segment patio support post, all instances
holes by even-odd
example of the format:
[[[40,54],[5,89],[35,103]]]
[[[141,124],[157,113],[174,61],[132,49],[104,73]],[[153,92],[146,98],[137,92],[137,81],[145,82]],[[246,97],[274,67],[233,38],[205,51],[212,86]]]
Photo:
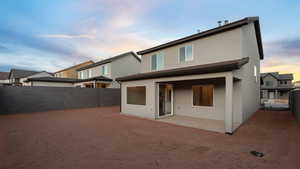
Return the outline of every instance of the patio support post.
[[[225,80],[225,132],[228,134],[232,134],[233,132],[233,77],[232,73],[230,73],[226,75]]]

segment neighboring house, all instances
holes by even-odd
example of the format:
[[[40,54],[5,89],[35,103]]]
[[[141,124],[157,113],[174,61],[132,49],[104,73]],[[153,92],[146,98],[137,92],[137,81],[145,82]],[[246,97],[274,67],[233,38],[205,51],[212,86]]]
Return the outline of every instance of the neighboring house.
[[[294,85],[296,89],[300,89],[300,81],[298,81],[294,83]]]
[[[289,98],[289,92],[294,89],[294,86],[292,82],[293,78],[293,74],[280,74],[277,72],[271,72],[269,73],[262,73],[261,76],[261,101],[263,102],[270,99],[279,99],[288,100]]]
[[[75,84],[78,80],[78,79],[67,78],[49,77],[36,77],[32,78],[28,78],[26,81],[27,82],[29,86],[37,86],[54,87],[75,87],[74,83]]]
[[[88,61],[72,66],[56,72],[54,74],[55,77],[63,78],[67,78],[78,79],[78,75],[76,70],[78,69],[94,63],[94,62],[90,60],[91,61]]]
[[[259,21],[258,17],[248,17],[241,20],[223,25],[216,28],[205,31],[138,52],[142,60],[142,69],[140,73],[133,75],[117,78],[117,81],[121,82],[121,112],[125,114],[133,115],[152,119],[167,120],[177,119],[177,124],[186,125],[194,124],[200,126],[199,128],[221,132],[231,133],[260,108],[260,81],[260,60],[263,59],[263,52]]]
[[[11,70],[9,74],[9,81],[12,85],[17,86],[29,86],[28,82],[27,84],[27,80],[28,78],[43,77],[52,77],[53,75],[54,74],[44,71],[33,71],[29,70],[15,69],[11,69]]]
[[[9,81],[9,72],[0,72],[0,85],[9,85],[10,84]]]
[[[140,72],[141,66],[141,61],[139,57],[133,52],[128,52],[103,60],[100,61],[81,68],[77,70],[78,72],[78,76],[80,80],[74,85],[77,87],[102,88],[118,88],[120,87],[119,83],[114,80],[118,77],[130,75]]]

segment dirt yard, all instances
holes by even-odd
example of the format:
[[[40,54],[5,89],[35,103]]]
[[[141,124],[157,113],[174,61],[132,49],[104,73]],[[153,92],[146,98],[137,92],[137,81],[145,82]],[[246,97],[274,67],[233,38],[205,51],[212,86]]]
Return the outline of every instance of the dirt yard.
[[[126,116],[118,114],[119,107],[106,107],[87,109],[7,115],[0,115],[0,169],[7,169],[153,169],[157,168],[164,169],[277,169],[300,169],[300,129],[289,112],[259,111],[232,136],[190,128],[177,126],[165,123]],[[252,156],[249,152],[253,150],[263,152],[265,156],[261,158]]]

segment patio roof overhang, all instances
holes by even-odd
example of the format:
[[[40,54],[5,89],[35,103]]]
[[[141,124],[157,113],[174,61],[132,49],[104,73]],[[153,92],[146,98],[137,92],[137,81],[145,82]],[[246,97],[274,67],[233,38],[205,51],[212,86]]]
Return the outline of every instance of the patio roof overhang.
[[[189,75],[205,74],[210,73],[217,73],[231,71],[238,69],[239,69],[245,64],[249,62],[249,58],[247,57],[245,58],[239,59],[221,62],[219,62],[208,64],[199,65],[180,68],[172,69],[165,70],[152,72],[142,73],[137,74],[118,78],[116,80],[121,82],[139,80],[149,79],[158,78],[171,77]]]

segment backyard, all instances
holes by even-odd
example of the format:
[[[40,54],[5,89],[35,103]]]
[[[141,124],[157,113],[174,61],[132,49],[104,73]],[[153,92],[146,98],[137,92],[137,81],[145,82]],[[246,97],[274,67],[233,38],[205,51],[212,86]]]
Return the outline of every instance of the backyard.
[[[0,169],[19,169],[23,168],[34,169],[52,169],[56,168],[77,169],[148,169],[158,168],[165,169],[188,169],[199,168],[208,169],[212,168],[223,169],[245,168],[250,169],[285,169],[300,168],[300,130],[290,112],[284,111],[259,111],[231,136],[223,134],[169,124],[161,122],[132,117],[119,114],[119,107],[103,107],[83,109],[3,115],[0,116]],[[253,150],[265,153],[263,157],[256,157],[249,153]]]

